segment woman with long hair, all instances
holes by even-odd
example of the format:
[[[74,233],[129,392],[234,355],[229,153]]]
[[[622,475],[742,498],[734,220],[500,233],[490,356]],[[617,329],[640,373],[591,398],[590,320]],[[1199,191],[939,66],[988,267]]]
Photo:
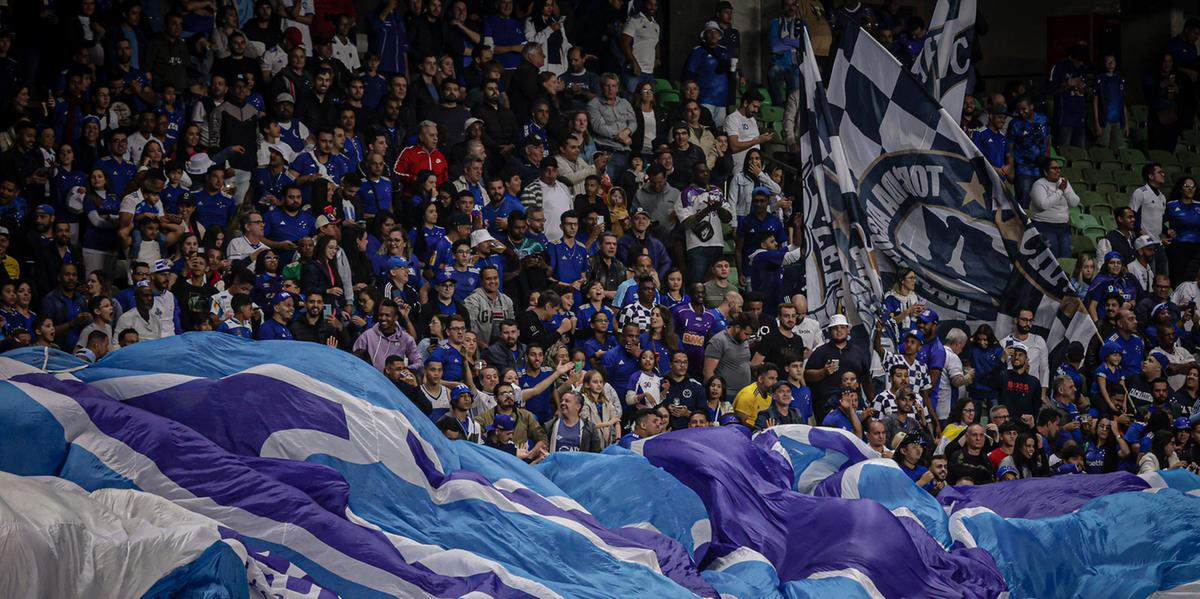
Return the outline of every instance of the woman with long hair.
[[[659,304],[651,312],[650,325],[642,342],[642,346],[655,353],[657,361],[657,368],[660,373],[667,373],[670,369],[670,355],[679,349],[679,342],[674,330],[673,318],[671,312],[666,306]]]
[[[33,297],[33,291],[32,284],[26,280],[17,280],[15,287],[15,308],[11,313],[5,314],[6,328],[10,331],[17,328],[23,328],[33,336],[37,314],[31,308]]]
[[[156,140],[148,140],[144,147],[138,163],[138,168],[139,172],[163,169],[165,162],[165,153],[161,144]]]
[[[643,81],[637,85],[631,103],[634,110],[636,126],[632,136],[630,145],[632,153],[641,155],[648,165],[653,160],[655,148],[669,137],[669,131],[666,120],[666,110],[656,105],[656,99],[653,82]]]
[[[621,420],[622,406],[618,400],[616,392],[605,380],[603,374],[595,370],[585,371],[583,376],[581,392],[584,399],[583,415],[595,425],[600,436],[602,448],[614,443],[621,438]]]
[[[1195,280],[1197,273],[1200,269],[1200,203],[1196,202],[1197,184],[1196,179],[1190,176],[1183,176],[1176,182],[1171,200],[1167,205],[1165,214],[1167,234],[1171,241],[1166,247],[1169,271],[1173,280],[1179,282]]]
[[[719,375],[714,375],[707,380],[704,386],[708,420],[714,427],[720,422],[723,416],[735,414],[732,404],[726,399],[728,386],[724,378]]]
[[[282,274],[283,267],[281,258],[278,253],[270,249],[268,249],[259,253],[255,259],[254,270],[256,277],[254,286],[251,292],[252,300],[260,305],[269,305],[270,298],[282,290],[284,278]]]
[[[393,204],[393,211],[409,229],[417,228],[428,222],[425,213],[425,204],[432,204],[436,206],[439,202],[436,174],[430,170],[421,170],[416,176],[414,186],[415,192],[410,202],[404,204],[395,200]],[[440,210],[438,216],[431,222],[435,224],[441,220]]]
[[[371,285],[375,278],[370,259],[367,254],[368,234],[365,228],[355,225],[344,227],[340,244],[345,254],[350,267],[351,284],[354,291],[358,291]]]
[[[427,201],[419,205],[416,211],[419,216],[419,223],[413,231],[412,245],[417,259],[424,265],[430,264],[430,259],[440,243],[446,236],[446,229],[438,225],[439,211],[436,202]]]
[[[1071,281],[1072,287],[1077,297],[1084,298],[1096,273],[1096,264],[1095,257],[1089,253],[1084,253],[1079,255],[1076,261],[1075,267],[1071,275]]]
[[[916,288],[918,281],[916,273],[911,268],[902,267],[897,271],[895,281],[884,297],[884,308],[890,315],[888,322],[893,338],[884,340],[900,342],[902,332],[914,327],[915,317],[924,311],[925,305],[916,292]]]
[[[1105,417],[1099,419],[1085,444],[1084,451],[1085,468],[1087,473],[1092,474],[1108,473],[1117,471],[1119,460],[1128,458],[1131,452],[1130,447],[1119,430],[1116,420]]]
[[[368,243],[366,253],[371,256],[374,264],[374,255],[383,255],[386,251],[386,240],[389,232],[397,228],[395,218],[391,211],[382,211],[367,221]]]
[[[684,282],[683,273],[679,268],[673,267],[667,271],[663,279],[663,291],[659,296],[659,301],[660,305],[664,306],[669,310],[677,306],[689,304],[691,300],[690,295],[683,292]],[[673,320],[668,317],[668,321]]]
[[[590,133],[588,112],[581,110],[571,114],[567,123],[568,128],[567,135],[575,137],[580,140],[580,157],[590,164],[597,150],[595,142]]]
[[[173,262],[172,271],[177,274],[183,273],[186,268],[186,261],[189,256],[200,251],[201,247],[200,243],[200,239],[195,233],[184,233],[178,240],[174,247],[174,250],[168,258]]]
[[[530,42],[540,44],[545,58],[545,64],[541,69],[562,76],[568,69],[568,53],[572,46],[567,37],[567,32],[563,25],[564,20],[560,13],[557,0],[535,0],[524,25],[525,38]]]
[[[1162,470],[1169,470],[1185,466],[1187,465],[1180,460],[1176,454],[1177,447],[1173,431],[1166,429],[1161,429],[1154,432],[1150,450],[1142,454],[1138,461],[1138,474],[1146,474]]]
[[[176,143],[174,154],[174,158],[186,164],[193,154],[206,151],[200,144],[200,126],[196,123],[189,123],[182,130]]]
[[[1045,454],[1038,447],[1038,438],[1035,433],[1023,432],[1018,435],[1012,454],[1004,458],[1001,462],[1000,469],[1008,466],[1014,469],[1019,479],[1049,476],[1049,469]]]
[[[733,176],[729,188],[729,199],[735,210],[736,218],[740,219],[750,214],[752,197],[754,189],[761,187],[766,188],[770,193],[772,197],[782,194],[782,189],[779,184],[774,181],[766,170],[763,152],[757,148],[750,148],[746,153],[742,170]]]
[[[1175,401],[1186,409],[1190,408],[1190,414],[1195,415],[1200,413],[1200,366],[1193,365],[1188,368],[1184,383],[1176,393]]]
[[[341,307],[344,297],[344,290],[343,283],[337,269],[337,255],[339,248],[337,241],[333,236],[323,235],[316,240],[314,258],[303,266],[301,277],[301,289],[304,294],[319,293],[325,298],[325,304]]]
[[[116,194],[107,189],[107,177],[102,169],[97,168],[91,171],[85,193],[81,195],[76,192],[69,201],[69,206],[78,206],[86,221],[82,237],[82,254],[85,271],[101,270],[107,273],[115,272],[120,242],[118,234],[120,199]]]

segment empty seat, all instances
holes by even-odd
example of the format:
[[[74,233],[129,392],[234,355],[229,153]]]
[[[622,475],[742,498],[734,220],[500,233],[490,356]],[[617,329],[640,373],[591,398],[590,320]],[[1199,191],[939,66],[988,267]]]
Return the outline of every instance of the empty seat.
[[[1179,160],[1173,153],[1162,150],[1150,150],[1148,153],[1149,162],[1158,163],[1162,165],[1179,165]]]
[[[1107,161],[1117,161],[1117,155],[1110,148],[1097,146],[1089,149],[1088,152],[1090,159],[1095,163],[1099,163]]]
[[[1127,148],[1120,151],[1119,156],[1120,161],[1128,167],[1137,164],[1144,164],[1150,162],[1145,155],[1139,150],[1135,148]]]
[[[1070,146],[1063,146],[1058,148],[1057,148],[1061,156],[1067,160],[1073,162],[1077,160],[1086,160],[1088,157],[1086,150],[1082,147]]]
[[[1099,169],[1084,169],[1082,173],[1083,179],[1088,182],[1094,184],[1109,182],[1117,182],[1112,171],[1107,171]]]

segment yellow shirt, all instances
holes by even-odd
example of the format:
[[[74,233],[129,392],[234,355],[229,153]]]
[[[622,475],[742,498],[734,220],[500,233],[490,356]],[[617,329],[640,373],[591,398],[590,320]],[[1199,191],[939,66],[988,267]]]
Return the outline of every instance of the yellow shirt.
[[[15,280],[20,278],[20,265],[14,257],[10,256],[5,256],[2,261],[4,269],[8,272],[9,278]]]
[[[770,395],[762,396],[757,393],[757,383],[751,383],[739,391],[736,395],[733,405],[735,412],[748,415],[748,420],[746,417],[742,418],[743,423],[750,428],[754,427],[756,418],[759,412],[768,408],[771,403],[771,399]]]

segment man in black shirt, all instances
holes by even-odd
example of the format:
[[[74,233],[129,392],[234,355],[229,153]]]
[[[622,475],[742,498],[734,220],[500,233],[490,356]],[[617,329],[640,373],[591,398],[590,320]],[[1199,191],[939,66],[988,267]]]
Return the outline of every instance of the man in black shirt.
[[[793,332],[797,319],[796,307],[791,302],[778,305],[778,315],[775,325],[769,333],[762,338],[754,348],[751,363],[755,365],[764,362],[769,362],[777,364],[788,364],[798,360],[803,360],[805,348],[802,338]]]
[[[863,384],[867,397],[874,397],[872,384],[869,377],[870,362],[867,354],[849,343],[849,323],[844,315],[838,314],[831,317],[827,330],[831,341],[816,348],[809,357],[805,367],[805,380],[811,387],[814,400],[814,412],[819,423],[827,411],[825,400],[836,395],[840,396],[839,389],[843,374],[852,371]]]
[[[560,341],[565,341],[565,335],[571,331],[574,322],[565,318],[556,330],[548,330],[545,324],[554,315],[560,304],[560,296],[552,290],[547,290],[540,293],[537,303],[529,310],[522,312],[517,319],[521,342],[528,344],[538,344],[545,348],[549,348]]]
[[[350,342],[344,331],[342,322],[338,319],[331,308],[327,316],[323,295],[317,292],[310,292],[305,300],[305,310],[299,319],[293,321],[289,327],[295,340],[306,341],[326,344],[335,343],[336,347],[349,348]]]
[[[966,439],[962,450],[957,452],[950,458],[948,479],[956,484],[962,478],[970,479],[975,485],[990,483],[995,481],[993,469],[984,446],[986,436],[983,426],[977,423],[969,426],[963,434]]]
[[[1034,428],[1034,419],[1041,404],[1041,387],[1037,378],[1029,374],[1027,349],[1023,343],[1015,342],[1005,350],[1011,355],[1011,366],[1008,370],[997,369],[993,372],[994,386],[998,391],[998,404],[1008,407],[1012,418],[1025,423],[1030,428]]]
[[[687,353],[681,350],[676,350],[671,353],[670,362],[670,369],[664,378],[667,387],[663,400],[670,415],[670,430],[677,430],[687,428],[690,415],[696,411],[703,411],[707,409],[706,396],[702,386],[694,379],[688,377],[689,362]]]

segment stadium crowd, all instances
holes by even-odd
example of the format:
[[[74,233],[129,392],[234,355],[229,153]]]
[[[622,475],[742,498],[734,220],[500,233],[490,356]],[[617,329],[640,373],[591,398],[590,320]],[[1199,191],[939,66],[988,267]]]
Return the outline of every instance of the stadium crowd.
[[[1072,472],[1145,471],[1200,463],[1200,369],[1193,353],[1199,340],[1200,212],[1192,176],[1178,177],[1168,198],[1162,168],[1153,163],[1093,255],[1079,255],[1073,283],[1102,334],[1093,348],[1076,344],[1055,364],[1027,309],[1018,313],[1013,334],[997,340],[992,326],[939,328],[939,315],[919,297],[917,274],[903,268],[885,297],[873,348],[851,343],[845,316],[819,322],[809,314],[804,292],[802,193],[787,157],[766,154],[777,133],[759,124],[761,106],[788,107],[782,130],[795,131],[802,19],[824,67],[841,27],[858,20],[907,63],[921,52],[927,25],[890,2],[873,8],[851,0],[833,10],[814,0],[786,0],[765,33],[770,45],[769,90],[745,87],[731,2],[718,1],[681,73],[666,73],[660,57],[665,43],[656,2],[387,0],[365,13],[348,0],[79,1],[10,3],[0,35],[0,299],[5,348],[56,347],[92,362],[133,343],[191,331],[217,331],[251,339],[322,343],[358,355],[384,373],[450,438],[497,445],[532,463],[555,451],[595,451],[688,426],[813,424],[842,428],[892,458],[924,488]],[[1072,255],[1068,211],[1080,201],[1050,150],[1091,143],[1121,149],[1129,138],[1124,82],[1109,55],[1093,77],[1085,48],[1077,48],[1038,85],[1015,84],[981,102],[968,95],[962,125],[997,171],[1011,182],[1035,225],[1059,257]],[[1149,146],[1173,149],[1184,125],[1193,123],[1200,22],[1192,20],[1166,46],[1161,72],[1146,76],[1152,105]]]

